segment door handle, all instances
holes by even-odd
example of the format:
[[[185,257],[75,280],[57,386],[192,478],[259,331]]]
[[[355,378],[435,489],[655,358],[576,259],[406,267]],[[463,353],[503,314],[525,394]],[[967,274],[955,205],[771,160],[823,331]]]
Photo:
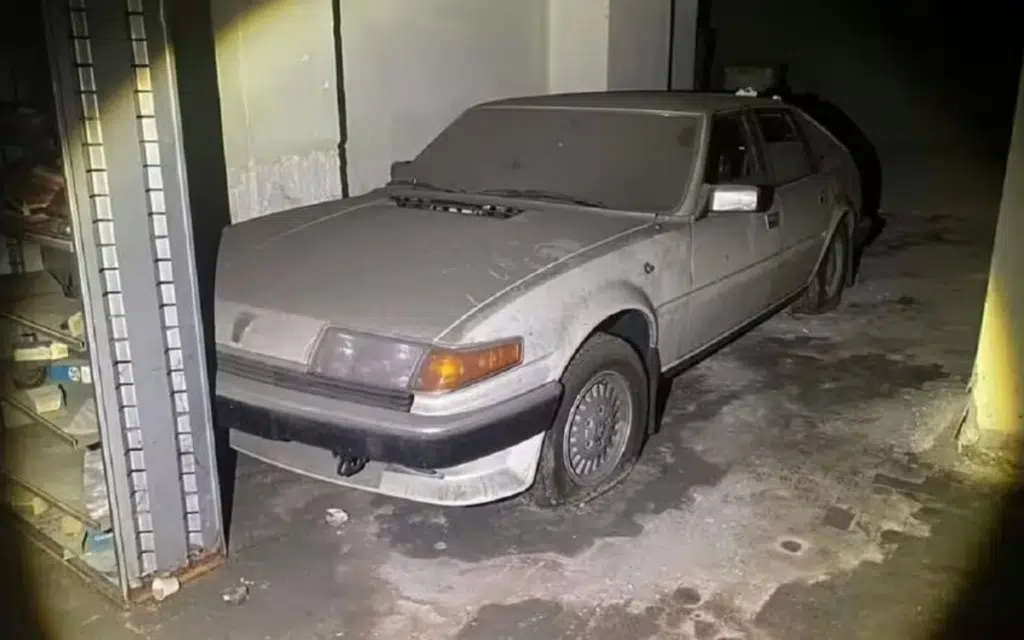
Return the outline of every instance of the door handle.
[[[767,229],[773,229],[779,226],[781,216],[779,211],[773,211],[765,214],[765,221]]]
[[[819,204],[825,204],[826,200],[828,199],[830,194],[828,189],[819,192]]]

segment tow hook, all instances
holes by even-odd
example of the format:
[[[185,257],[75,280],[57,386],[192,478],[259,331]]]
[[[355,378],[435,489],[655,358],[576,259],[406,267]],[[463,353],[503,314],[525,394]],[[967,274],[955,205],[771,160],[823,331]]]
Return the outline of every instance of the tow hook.
[[[368,462],[368,459],[364,457],[354,457],[338,453],[333,454],[338,459],[337,470],[337,474],[342,477],[350,477],[358,473],[363,470]]]

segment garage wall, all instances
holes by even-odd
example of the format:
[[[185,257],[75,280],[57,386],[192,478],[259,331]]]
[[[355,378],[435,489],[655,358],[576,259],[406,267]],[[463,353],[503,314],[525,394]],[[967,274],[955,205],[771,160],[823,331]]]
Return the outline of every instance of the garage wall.
[[[387,181],[392,161],[409,159],[466,107],[482,101],[517,95],[608,89],[658,89],[667,87],[672,0],[217,0],[212,7],[232,221],[237,221],[287,208],[339,197],[345,175],[350,196],[363,193]],[[343,73],[336,67],[338,26]]]
[[[238,221],[274,211],[341,196],[341,172],[338,150],[340,135],[331,0],[218,0],[211,3],[222,114],[224,146],[232,220]]]
[[[547,41],[548,71],[547,90],[553,93],[588,91],[604,87],[608,81],[609,71],[609,41],[611,0],[549,0]]]
[[[351,195],[362,193],[386,181],[391,161],[411,158],[462,110],[477,102],[516,95],[608,89],[658,89],[667,87],[671,0],[341,0],[348,139],[348,171]]]
[[[547,87],[546,27],[548,2],[541,0],[341,0],[348,140],[349,175],[351,194],[359,194],[379,185],[388,175],[392,159],[408,159],[459,112],[475,102],[518,94],[543,93]]]

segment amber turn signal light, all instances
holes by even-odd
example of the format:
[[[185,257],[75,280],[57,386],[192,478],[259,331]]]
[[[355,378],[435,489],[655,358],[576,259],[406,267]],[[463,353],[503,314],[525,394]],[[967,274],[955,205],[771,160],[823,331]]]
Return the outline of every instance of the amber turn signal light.
[[[522,362],[523,355],[522,340],[515,340],[465,349],[454,349],[434,348],[426,355],[419,369],[415,390],[430,392],[449,391],[462,388],[517,366]]]

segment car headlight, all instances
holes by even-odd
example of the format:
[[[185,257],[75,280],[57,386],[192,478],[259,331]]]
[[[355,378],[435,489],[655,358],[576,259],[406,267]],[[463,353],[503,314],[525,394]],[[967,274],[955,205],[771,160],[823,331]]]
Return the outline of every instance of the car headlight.
[[[323,376],[381,388],[407,389],[426,350],[424,346],[409,344],[369,335],[349,332],[329,327],[320,337],[311,362],[311,372]]]
[[[464,387],[515,367],[522,362],[523,354],[522,341],[518,338],[464,348],[446,348],[405,342],[328,327],[319,339],[310,364],[310,373],[374,387],[430,392],[450,391]]]

